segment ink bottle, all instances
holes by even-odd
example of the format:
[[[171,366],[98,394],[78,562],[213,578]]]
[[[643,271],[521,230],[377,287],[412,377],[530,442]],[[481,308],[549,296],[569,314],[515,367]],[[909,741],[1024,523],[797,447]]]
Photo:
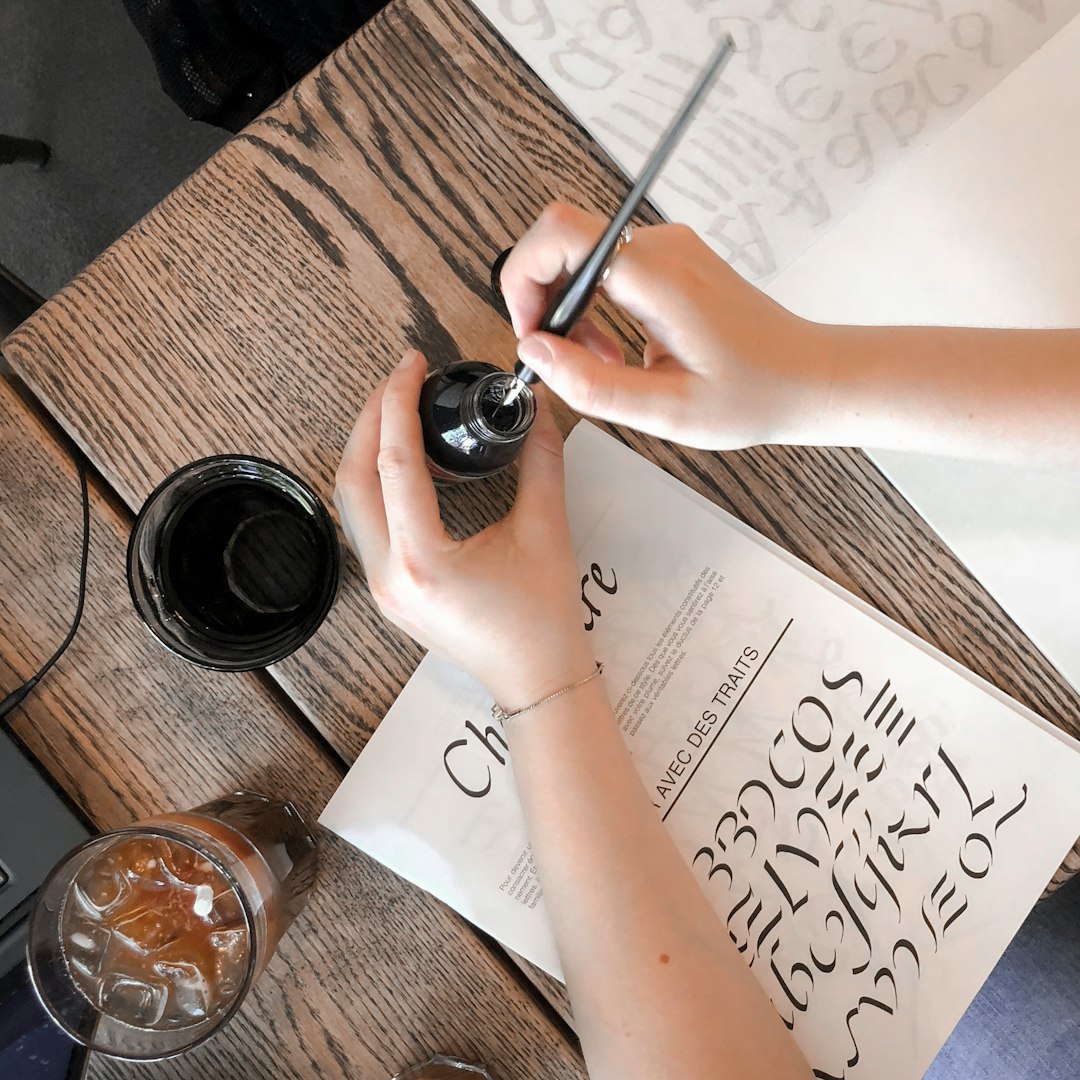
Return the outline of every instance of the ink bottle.
[[[427,377],[421,392],[419,409],[429,470],[438,483],[453,483],[490,476],[502,470],[517,457],[536,415],[536,400],[532,389],[513,374],[488,363],[476,361],[454,362],[433,372]]]

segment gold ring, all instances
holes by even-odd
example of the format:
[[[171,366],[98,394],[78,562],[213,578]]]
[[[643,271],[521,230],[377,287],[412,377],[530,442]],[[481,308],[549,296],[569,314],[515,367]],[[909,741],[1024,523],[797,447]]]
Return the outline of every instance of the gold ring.
[[[633,229],[632,225],[628,223],[621,229],[614,249],[604,268],[600,279],[602,284],[607,280],[616,259],[624,247],[631,242],[633,235]]]

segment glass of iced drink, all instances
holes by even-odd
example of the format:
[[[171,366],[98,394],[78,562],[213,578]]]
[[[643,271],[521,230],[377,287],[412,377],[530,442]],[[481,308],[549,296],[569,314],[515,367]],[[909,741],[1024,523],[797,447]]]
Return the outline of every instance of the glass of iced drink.
[[[28,951],[32,982],[46,1010],[71,1037],[93,1050],[123,1059],[155,1060],[179,1054],[206,1040],[236,1012],[296,914],[302,909],[315,879],[316,839],[290,802],[241,791],[189,811],[168,813],[98,837],[76,848],[54,869],[39,893],[31,924]]]

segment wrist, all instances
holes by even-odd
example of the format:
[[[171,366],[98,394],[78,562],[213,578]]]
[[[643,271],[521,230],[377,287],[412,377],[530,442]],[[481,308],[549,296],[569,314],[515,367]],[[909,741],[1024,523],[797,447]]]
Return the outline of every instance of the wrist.
[[[813,324],[810,344],[811,366],[818,381],[818,395],[812,416],[808,415],[807,444],[877,448],[905,448],[905,432],[913,415],[924,419],[930,415],[921,405],[926,404],[909,393],[911,379],[903,374],[903,369],[911,370],[911,363],[899,341],[911,349],[914,343],[904,340],[904,328],[835,324]],[[929,376],[917,382],[929,384]]]
[[[781,339],[782,355],[777,363],[781,371],[782,390],[774,398],[775,405],[769,442],[784,445],[842,445],[843,426],[836,414],[837,401],[842,399],[841,387],[843,372],[841,357],[839,327],[814,322],[793,316],[791,325]]]
[[[584,633],[579,631],[541,648],[532,649],[527,655],[507,658],[503,666],[483,680],[495,703],[507,713],[513,713],[529,707],[541,700],[587,678],[595,672],[597,660]]]
[[[516,722],[519,717],[531,714],[547,705],[556,703],[562,698],[578,690],[586,688],[588,684],[599,678],[603,673],[604,668],[602,663],[597,662],[590,674],[565,685],[525,706],[511,710],[504,709],[496,702],[491,709],[492,716],[500,723],[504,725],[509,722]]]

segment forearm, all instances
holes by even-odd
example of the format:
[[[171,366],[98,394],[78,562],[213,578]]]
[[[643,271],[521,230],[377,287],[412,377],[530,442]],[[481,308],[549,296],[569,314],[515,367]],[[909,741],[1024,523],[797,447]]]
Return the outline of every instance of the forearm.
[[[809,1072],[794,1042],[702,894],[652,808],[618,730],[601,680],[595,680],[508,725],[512,761],[530,836],[591,1077],[652,1080],[659,1075],[707,1080],[806,1077]]]
[[[536,422],[523,452],[515,506],[503,520],[462,542],[446,534],[425,459],[417,405],[427,368],[413,352],[369,401],[349,437],[338,472],[336,500],[347,532],[361,557],[371,592],[386,615],[421,642],[451,657],[482,681],[500,704],[512,712],[543,699],[541,706],[507,722],[507,737],[525,816],[593,1080],[651,1080],[664,1075],[686,1080],[781,1080],[808,1075],[792,1040],[663,831],[625,749],[601,680],[597,678],[575,586],[576,566],[566,514],[561,438],[540,394]]]
[[[797,441],[885,449],[913,450],[959,457],[995,459],[1049,466],[1080,464],[1080,330],[1003,330],[970,328],[810,326],[806,362],[823,393],[818,393],[817,408],[803,414],[805,425]]]

